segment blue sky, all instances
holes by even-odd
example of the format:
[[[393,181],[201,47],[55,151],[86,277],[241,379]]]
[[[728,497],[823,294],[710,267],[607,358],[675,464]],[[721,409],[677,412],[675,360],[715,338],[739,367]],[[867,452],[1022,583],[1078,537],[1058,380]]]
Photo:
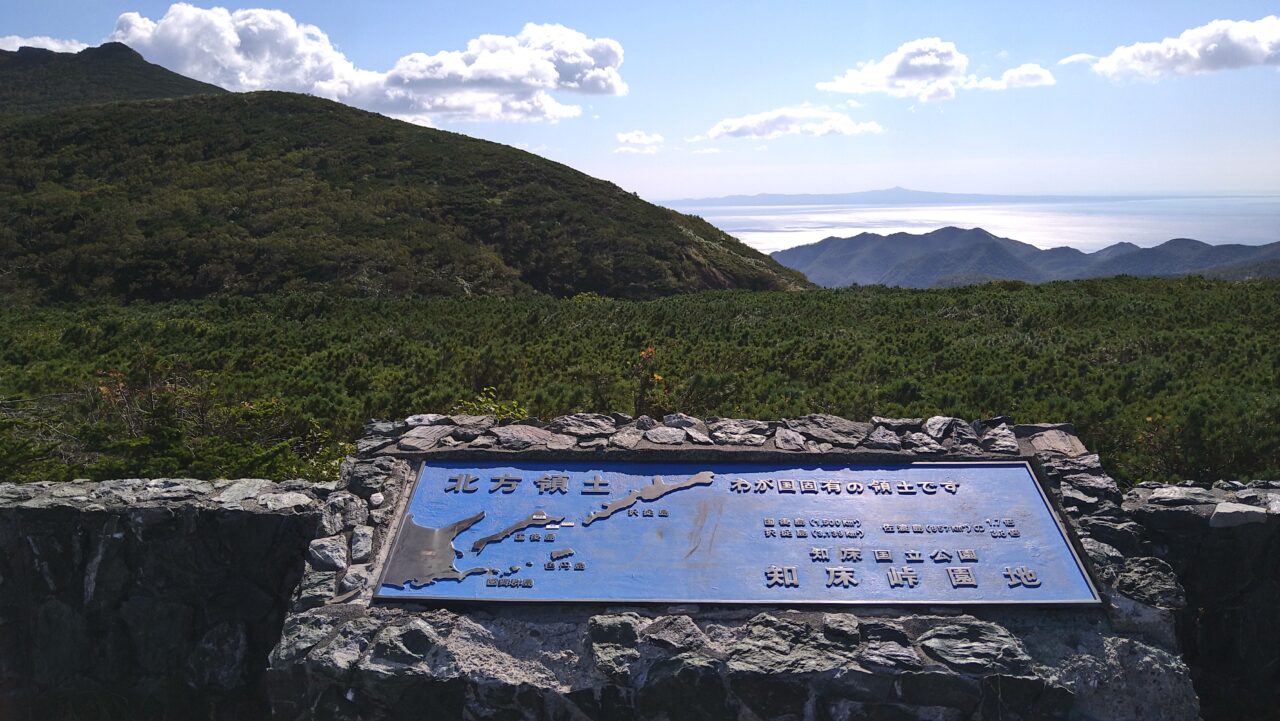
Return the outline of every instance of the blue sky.
[[[263,7],[283,12],[264,26],[261,16],[235,16],[236,33],[251,25],[278,44],[269,61],[222,56],[241,50],[211,42],[209,33],[229,32],[232,22],[203,3],[173,15],[169,2],[39,2],[6,0],[0,14],[0,48],[37,36],[96,44],[116,33],[154,62],[237,89],[268,87],[306,90],[419,122],[525,148],[656,199],[768,192],[841,192],[893,186],[952,192],[1031,193],[1280,192],[1280,2],[1002,3],[815,3],[740,2],[609,4],[594,2],[280,2],[224,6],[232,11]],[[305,46],[296,59],[280,51],[298,38],[280,19],[316,27],[327,40]],[[463,56],[469,42],[486,35],[503,36],[477,58]],[[551,51],[578,58],[547,75]],[[388,88],[417,87],[421,95],[389,99]],[[894,75],[898,60],[921,61]],[[1079,53],[1093,56],[1063,65],[1059,61]],[[1162,50],[1139,46],[1169,40]],[[1205,28],[1213,20],[1237,21]]]

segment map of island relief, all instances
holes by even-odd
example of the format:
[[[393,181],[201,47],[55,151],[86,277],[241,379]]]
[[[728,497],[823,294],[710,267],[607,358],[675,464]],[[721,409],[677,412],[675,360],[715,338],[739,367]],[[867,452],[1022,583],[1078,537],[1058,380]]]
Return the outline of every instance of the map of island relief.
[[[1092,583],[1025,463],[904,464],[879,466],[583,462],[471,461],[423,465],[382,573],[378,598],[450,601],[542,601],[873,604],[884,603],[1093,603],[1098,599]]]

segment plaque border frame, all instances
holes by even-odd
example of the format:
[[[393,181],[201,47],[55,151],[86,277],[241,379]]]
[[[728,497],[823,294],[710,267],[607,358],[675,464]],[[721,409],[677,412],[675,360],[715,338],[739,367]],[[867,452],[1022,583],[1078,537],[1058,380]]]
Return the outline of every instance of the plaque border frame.
[[[485,606],[495,603],[519,605],[525,604],[602,605],[649,607],[657,605],[743,606],[805,608],[843,607],[892,608],[903,606],[961,608],[973,606],[1014,608],[1030,607],[1089,608],[1101,606],[1104,602],[1092,568],[1085,560],[1079,540],[1066,522],[1063,509],[1050,494],[1046,493],[1042,479],[1034,464],[1028,459],[993,459],[870,461],[847,463],[846,467],[853,469],[874,465],[928,466],[933,465],[977,465],[1023,467],[1029,474],[1042,502],[1052,518],[1093,598],[1089,600],[985,600],[965,601],[909,600],[886,602],[880,600],[780,601],[728,599],[650,599],[642,600],[610,599],[534,599],[506,598],[489,600],[475,599],[387,596],[381,595],[389,559],[399,547],[402,529],[407,517],[407,509],[416,492],[424,466],[436,459],[425,457],[412,462],[412,477],[398,501],[392,542],[383,544],[385,550],[377,555],[377,584],[373,590],[371,601],[375,604],[443,607],[452,606]],[[726,457],[725,461],[762,465],[780,465],[781,461]],[[531,458],[540,462],[610,460],[596,457],[578,459],[558,456]],[[804,459],[822,464],[843,462],[847,459],[811,457]],[[655,458],[612,462],[659,463],[665,461]],[[483,460],[520,462],[519,455]],[[437,460],[458,463],[479,458],[447,458]]]

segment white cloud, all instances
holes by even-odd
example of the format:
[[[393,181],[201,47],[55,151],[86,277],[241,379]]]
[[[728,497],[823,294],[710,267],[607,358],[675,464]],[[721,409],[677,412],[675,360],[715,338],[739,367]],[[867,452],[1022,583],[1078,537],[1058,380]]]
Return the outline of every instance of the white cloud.
[[[816,137],[831,135],[854,135],[883,132],[883,128],[876,122],[856,122],[846,114],[826,107],[804,106],[786,107],[760,113],[722,120],[697,139],[717,139],[727,137],[761,139],[772,139],[787,135],[802,135]]]
[[[1065,65],[1077,63],[1091,63],[1097,60],[1097,56],[1086,53],[1077,53],[1068,56],[1058,61],[1058,65]]]
[[[967,74],[969,58],[952,43],[937,37],[928,37],[907,42],[880,60],[861,62],[843,75],[816,85],[819,90],[855,94],[882,93],[898,98],[914,97],[923,103],[954,98],[958,88],[1001,90],[1010,88],[1051,85],[1055,82],[1051,73],[1038,65],[1026,64],[1004,72],[1001,78],[980,78]]]
[[[692,154],[697,155],[705,155],[720,154],[724,152],[721,148],[711,147],[706,147],[692,150]]]
[[[655,155],[659,150],[661,146],[651,145],[645,146],[623,145],[615,148],[612,153],[619,154],[632,154]]]
[[[0,36],[0,50],[14,51],[21,47],[30,47],[51,50],[57,52],[78,52],[90,46],[77,40],[68,40],[52,38],[47,36],[39,36],[25,37],[14,35]]]
[[[649,133],[639,130],[616,133],[616,138],[619,143],[633,145],[661,145],[664,141],[663,135],[655,133]]]
[[[236,91],[270,89],[309,93],[425,124],[442,119],[467,120],[558,120],[581,115],[582,107],[560,102],[550,93],[557,91],[584,94],[625,95],[628,89],[619,72],[623,59],[623,48],[615,39],[593,38],[561,25],[529,23],[515,36],[483,35],[469,41],[465,49],[412,53],[400,58],[388,72],[357,68],[317,26],[302,23],[280,10],[203,8],[177,2],[157,22],[132,11],[121,15],[109,39],[126,43],[149,60],[183,74]]]
[[[1056,80],[1049,71],[1036,64],[1025,64],[1018,67],[1005,71],[1000,79],[986,78],[978,80],[972,79],[966,82],[964,87],[991,90],[1001,90],[1013,88],[1047,86],[1056,84]]]
[[[1263,65],[1280,65],[1280,17],[1273,15],[1254,21],[1215,20],[1202,26],[1186,30],[1176,38],[1166,38],[1159,42],[1147,42],[1118,47],[1110,54],[1097,60],[1092,66],[1094,71],[1109,77],[1136,76],[1153,79],[1165,76],[1198,74]]]

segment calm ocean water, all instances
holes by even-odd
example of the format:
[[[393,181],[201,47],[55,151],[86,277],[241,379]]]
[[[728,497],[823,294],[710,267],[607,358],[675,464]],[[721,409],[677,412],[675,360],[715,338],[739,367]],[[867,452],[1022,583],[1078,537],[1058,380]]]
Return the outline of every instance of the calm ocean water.
[[[765,253],[817,241],[830,236],[846,237],[862,232],[888,233],[901,232],[922,233],[946,226],[981,227],[996,235],[1026,242],[1042,248],[1068,245],[1089,252],[1123,240],[1148,248],[1173,238],[1187,237],[1213,244],[1237,243],[1254,245],[1280,241],[1280,196],[1236,196],[1089,200],[1038,203],[1030,202],[984,204],[883,206],[859,205],[680,206],[681,211],[696,214]]]

